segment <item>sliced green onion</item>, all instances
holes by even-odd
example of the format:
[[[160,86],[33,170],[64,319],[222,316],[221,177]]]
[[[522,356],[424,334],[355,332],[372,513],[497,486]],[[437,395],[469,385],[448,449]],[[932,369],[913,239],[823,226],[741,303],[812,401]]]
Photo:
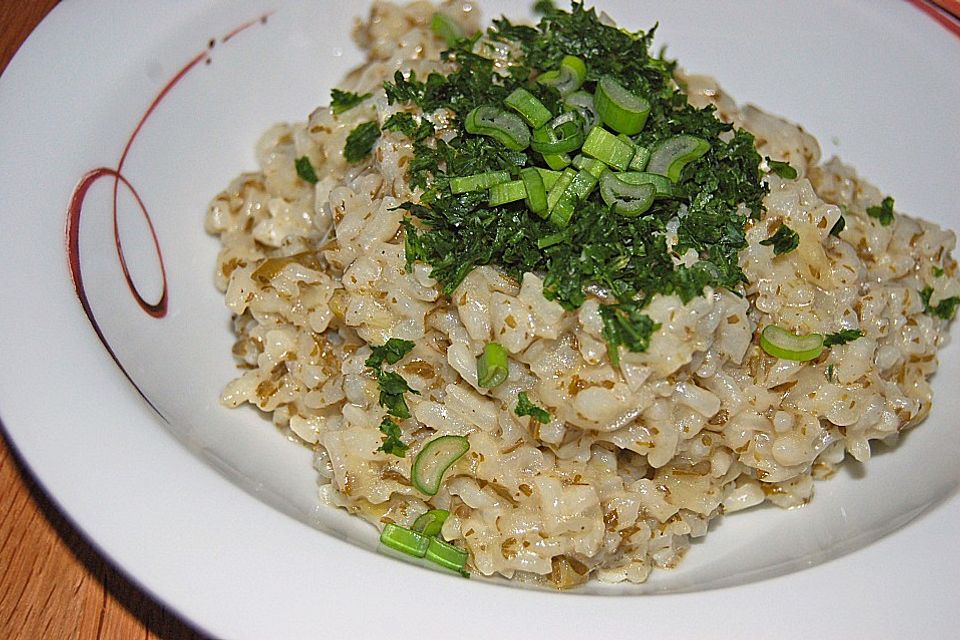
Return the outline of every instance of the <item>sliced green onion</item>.
[[[815,359],[822,353],[824,337],[816,333],[800,336],[794,334],[776,325],[767,325],[760,335],[760,346],[768,355],[787,360],[803,362]]]
[[[552,211],[576,176],[577,172],[572,169],[566,168],[548,193],[548,211]]]
[[[540,168],[535,168],[542,178],[545,188],[548,190],[552,188],[561,175],[561,171],[556,171]]]
[[[537,240],[538,248],[543,249],[553,246],[562,242],[567,238],[567,231],[559,231],[559,232],[542,237]]]
[[[543,158],[545,162],[550,168],[550,169],[558,171],[563,169],[568,166],[571,162],[570,156],[564,153],[565,154],[544,154]]]
[[[576,197],[571,193],[568,188],[561,196],[558,202],[550,211],[549,222],[558,228],[563,228],[567,226],[571,220],[576,207],[577,201]]]
[[[493,186],[510,181],[510,173],[505,170],[501,171],[495,171],[451,178],[450,183],[451,192],[456,194],[474,191],[480,191],[488,189]]]
[[[446,542],[434,537],[429,539],[429,545],[426,552],[426,559],[441,566],[465,575],[465,568],[468,557],[468,553]]]
[[[529,167],[521,170],[520,175],[525,190],[526,204],[529,209],[538,215],[544,216],[548,213],[547,190],[542,176],[538,168]]]
[[[673,183],[666,177],[658,174],[646,172],[632,171],[625,171],[616,174],[618,179],[629,184],[637,185],[642,184],[651,184],[655,187],[657,196],[671,196],[673,193]]]
[[[477,360],[478,386],[486,388],[493,388],[506,381],[509,373],[508,364],[508,353],[503,346],[495,342],[490,342],[485,345],[483,353]]]
[[[537,82],[554,87],[563,97],[578,90],[586,78],[586,66],[582,59],[568,55],[563,58],[559,69],[545,72],[537,78]]]
[[[594,97],[593,95],[584,91],[577,91],[564,98],[564,103],[578,112],[583,119],[587,130],[599,124],[600,120],[596,111]]]
[[[517,111],[522,118],[533,128],[538,128],[544,125],[552,118],[552,113],[543,105],[544,104],[528,91],[522,88],[516,88],[504,101],[506,105]]]
[[[650,103],[645,99],[628,90],[611,76],[603,76],[598,83],[594,98],[596,111],[603,123],[618,132],[630,135],[634,135],[642,130],[646,122],[650,109]]]
[[[581,169],[576,175],[567,189],[567,193],[572,195],[579,201],[585,200],[597,185],[599,180],[594,174],[585,169]]]
[[[621,170],[627,169],[635,153],[635,146],[618,138],[613,134],[600,127],[594,127],[587,136],[582,148],[584,154],[600,160],[608,165]]]
[[[439,535],[443,524],[449,516],[449,511],[442,509],[435,509],[426,512],[417,518],[412,527],[412,530],[428,537]]]
[[[683,169],[688,163],[701,157],[710,149],[709,143],[701,138],[684,134],[669,137],[657,143],[652,149],[647,171],[668,177],[674,183],[678,182]]]
[[[579,116],[576,112],[567,112],[558,116],[542,127],[535,129],[530,147],[541,154],[554,155],[563,154],[580,148],[584,141],[583,130],[578,120]]]
[[[380,537],[380,541],[383,545],[414,557],[422,558],[427,554],[430,543],[430,538],[420,533],[392,523],[389,523],[385,525]]]
[[[632,171],[642,171],[645,169],[650,157],[651,153],[649,149],[643,146],[635,144],[630,137],[624,134],[619,134],[617,137],[624,141],[629,143],[634,146],[634,156],[627,168]]]
[[[465,35],[461,27],[449,17],[439,12],[435,12],[432,17],[430,27],[432,32],[445,40],[448,46],[452,46],[458,41],[464,38]]]
[[[606,164],[598,160],[581,155],[577,155],[573,161],[573,166],[577,168],[588,172],[596,178],[599,179],[607,168]]]
[[[448,468],[469,450],[470,446],[466,437],[454,435],[444,435],[428,442],[418,454],[413,464],[411,475],[414,486],[423,493],[430,496],[436,495],[438,491],[444,474]]]
[[[472,134],[492,136],[510,150],[519,151],[526,149],[530,143],[530,132],[523,120],[516,114],[491,106],[480,106],[472,110],[467,116],[464,122],[465,129]]]
[[[646,211],[652,206],[656,193],[656,187],[651,184],[631,184],[621,180],[618,173],[609,171],[603,174],[600,183],[600,191],[602,199],[619,214],[630,217],[640,215]]]
[[[524,183],[521,179],[499,184],[490,187],[488,202],[489,206],[496,206],[524,199],[527,195]]]

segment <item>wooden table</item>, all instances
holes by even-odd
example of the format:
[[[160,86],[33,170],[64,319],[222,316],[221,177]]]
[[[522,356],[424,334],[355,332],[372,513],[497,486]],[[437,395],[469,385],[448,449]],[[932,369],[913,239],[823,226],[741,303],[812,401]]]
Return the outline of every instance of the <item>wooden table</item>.
[[[4,434],[0,439],[0,639],[118,639],[137,638],[173,640],[203,638],[197,632],[119,573],[102,555],[89,544],[55,507],[10,450]],[[0,0],[0,74],[7,65],[21,43],[46,14],[56,5],[57,0]]]

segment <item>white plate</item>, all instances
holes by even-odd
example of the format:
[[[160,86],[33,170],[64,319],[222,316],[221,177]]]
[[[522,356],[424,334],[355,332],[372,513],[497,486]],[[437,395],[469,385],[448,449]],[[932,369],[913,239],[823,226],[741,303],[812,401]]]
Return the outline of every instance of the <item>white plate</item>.
[[[201,229],[206,204],[236,173],[254,168],[252,147],[260,132],[276,120],[305,118],[360,56],[347,37],[358,6],[331,3],[264,0],[133,3],[74,0],[59,5],[24,45],[0,81],[2,180],[0,184],[0,415],[11,440],[52,497],[105,554],[164,602],[216,636],[262,638],[348,635],[495,637],[536,629],[541,637],[654,631],[736,637],[951,634],[960,622],[960,558],[954,538],[960,526],[960,432],[955,428],[960,352],[956,343],[943,352],[934,413],[896,448],[819,485],[815,502],[799,511],[762,510],[723,519],[675,572],[658,572],[645,587],[593,587],[578,594],[560,594],[463,579],[378,555],[372,528],[337,511],[317,506],[309,452],[288,442],[254,411],[225,411],[216,403],[221,386],[233,375],[227,313],[211,281],[217,242]],[[734,95],[805,124],[823,142],[826,157],[836,152],[897,199],[898,207],[958,229],[957,178],[960,174],[960,41],[908,3],[631,2],[607,0],[600,4],[627,26],[643,29],[660,20],[659,39],[690,71],[712,73]],[[121,166],[118,230],[135,289],[149,303],[160,299],[161,271],[134,189],[150,215],[163,258],[168,296],[165,314],[139,306],[120,270],[111,221],[112,174],[143,115],[147,114]],[[78,300],[67,263],[70,251],[78,255],[85,294],[116,363],[95,334]],[[64,232],[73,195],[76,247]],[[489,2],[486,15],[510,9],[508,2]],[[81,203],[77,185],[90,186]]]

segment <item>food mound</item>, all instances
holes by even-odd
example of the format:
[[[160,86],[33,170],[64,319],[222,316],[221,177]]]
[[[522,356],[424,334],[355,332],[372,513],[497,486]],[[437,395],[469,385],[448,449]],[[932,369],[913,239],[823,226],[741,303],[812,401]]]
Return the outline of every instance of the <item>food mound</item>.
[[[271,415],[276,427],[314,449],[323,500],[375,523],[385,545],[463,573],[504,576],[569,588],[589,580],[644,582],[654,567],[673,568],[714,518],[768,501],[787,509],[810,501],[816,479],[829,478],[846,456],[868,460],[871,440],[891,441],[929,414],[938,353],[960,300],[954,234],[899,212],[892,200],[835,159],[821,164],[816,140],[799,127],[752,107],[739,107],[709,78],[684,75],[672,61],[648,53],[653,34],[620,30],[604,15],[575,3],[568,12],[549,7],[536,28],[498,19],[482,33],[470,4],[377,4],[353,35],[369,56],[304,123],[275,125],[256,144],[259,171],[238,176],[210,205],[205,228],[223,240],[215,277],[233,317],[240,376],[227,385],[221,400],[229,408],[248,403]]]

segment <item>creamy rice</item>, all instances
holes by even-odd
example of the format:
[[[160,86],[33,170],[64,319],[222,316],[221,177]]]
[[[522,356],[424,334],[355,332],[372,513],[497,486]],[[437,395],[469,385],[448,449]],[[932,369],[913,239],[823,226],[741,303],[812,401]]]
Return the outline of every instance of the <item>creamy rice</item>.
[[[925,312],[919,289],[931,287],[931,304],[960,293],[952,232],[898,212],[889,227],[876,224],[864,211],[883,195],[836,158],[821,164],[818,142],[801,128],[750,106],[739,108],[709,77],[685,77],[693,105],[715,104],[722,118],[755,134],[760,155],[789,162],[800,174],[794,181],[769,175],[764,217],[748,223],[740,264],[749,282],[741,294],[709,290],[685,305],[675,296],[657,295],[646,311],[660,326],[645,353],[623,352],[619,367],[609,362],[596,298],[569,312],[543,297],[541,277],[528,272],[519,283],[491,267],[477,267],[447,299],[422,263],[406,271],[400,204],[417,198],[404,177],[413,153],[408,137],[385,131],[367,161],[348,165],[342,154],[346,136],[362,121],[384,122],[400,105],[388,105],[381,84],[398,70],[449,70],[438,58],[446,44],[428,29],[434,5],[377,3],[353,35],[370,57],[339,86],[375,98],[338,116],[322,105],[303,123],[274,125],[257,142],[258,171],[239,176],[210,204],[205,228],[222,239],[215,284],[224,292],[237,337],[233,352],[243,373],[227,385],[221,400],[229,408],[249,403],[270,415],[275,425],[314,450],[322,499],[381,526],[390,522],[408,526],[430,508],[450,510],[441,535],[470,553],[470,570],[570,587],[588,580],[643,582],[654,567],[673,568],[714,518],[768,501],[787,509],[810,501],[816,479],[829,478],[848,454],[862,463],[870,457],[870,440],[891,441],[929,414],[932,396],[928,380],[937,368],[937,350],[948,341],[947,322]],[[421,394],[407,397],[414,418],[400,422],[409,453],[404,459],[382,453],[377,383],[364,364],[372,348],[392,337],[417,344],[394,368]],[[865,335],[805,363],[774,359],[758,346],[758,330],[773,323],[805,333],[858,329]],[[424,443],[444,433],[467,436],[471,449],[448,470],[439,493],[430,499],[410,485],[410,464]],[[492,339],[510,352],[510,379],[492,390],[477,386],[476,358]],[[760,243],[782,222],[800,234],[799,249],[777,257]],[[513,414],[521,390],[553,416],[544,425]],[[472,31],[479,27],[469,4],[452,3],[441,9]],[[297,177],[293,161],[306,154],[320,177],[315,187]],[[843,206],[846,211],[842,239],[829,234]],[[446,118],[440,112],[427,115],[441,132]]]

